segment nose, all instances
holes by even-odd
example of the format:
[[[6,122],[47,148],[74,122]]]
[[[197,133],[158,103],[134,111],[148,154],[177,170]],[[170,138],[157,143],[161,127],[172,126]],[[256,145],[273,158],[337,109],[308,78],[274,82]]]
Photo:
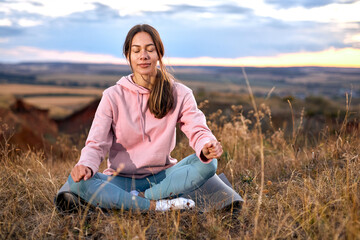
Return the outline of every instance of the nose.
[[[140,59],[141,60],[145,60],[149,59],[149,55],[148,55],[147,51],[143,50],[142,52],[141,50]]]

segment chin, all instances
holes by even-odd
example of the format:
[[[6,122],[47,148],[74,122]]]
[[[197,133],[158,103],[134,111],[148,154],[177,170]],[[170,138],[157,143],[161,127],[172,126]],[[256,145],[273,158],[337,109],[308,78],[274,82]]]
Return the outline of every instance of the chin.
[[[151,75],[155,73],[156,73],[156,69],[154,70],[142,70],[136,71],[138,74],[143,75]]]

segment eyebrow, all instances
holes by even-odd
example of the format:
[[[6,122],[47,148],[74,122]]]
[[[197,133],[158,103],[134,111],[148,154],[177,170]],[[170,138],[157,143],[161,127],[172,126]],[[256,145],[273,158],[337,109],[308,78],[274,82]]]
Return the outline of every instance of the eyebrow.
[[[151,43],[152,44],[148,44],[144,47],[152,46],[155,46],[155,44]],[[133,45],[130,47],[142,47],[139,45]]]

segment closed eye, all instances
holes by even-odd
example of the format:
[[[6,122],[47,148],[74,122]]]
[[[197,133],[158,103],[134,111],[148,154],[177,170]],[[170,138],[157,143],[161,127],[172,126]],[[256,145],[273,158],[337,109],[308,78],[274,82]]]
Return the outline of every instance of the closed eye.
[[[154,46],[151,46],[147,47],[147,49],[148,52],[152,52],[156,49],[155,48]]]

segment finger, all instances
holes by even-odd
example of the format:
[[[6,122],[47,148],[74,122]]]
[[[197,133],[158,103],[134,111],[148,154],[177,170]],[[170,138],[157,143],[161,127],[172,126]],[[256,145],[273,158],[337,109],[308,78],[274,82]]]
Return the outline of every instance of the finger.
[[[217,152],[216,150],[217,153],[222,153],[223,151],[223,149],[221,145],[217,148]]]
[[[85,181],[89,179],[90,177],[91,179],[91,170],[87,167],[86,166],[85,171],[86,175],[85,173],[84,178]]]
[[[218,158],[222,155],[223,151],[224,150],[220,149],[217,151],[212,153],[213,157],[214,158]]]
[[[207,157],[209,159],[213,159],[218,157],[218,154],[214,153],[210,153]]]
[[[80,165],[81,166],[76,166],[74,169],[74,176],[73,180],[76,182],[79,182],[85,175],[86,174],[85,171],[84,167]]]
[[[78,179],[79,181],[83,179],[84,177],[85,175],[86,177],[86,167],[82,166],[80,166],[79,171]]]
[[[216,144],[215,146],[209,149],[209,151],[215,153],[221,150],[222,148],[223,147],[219,144]]]
[[[72,169],[71,174],[71,176],[74,181],[77,182],[78,182],[78,173],[77,166],[76,166]]]
[[[208,150],[209,149],[212,147],[212,142],[209,142],[205,144],[205,146]]]
[[[212,148],[215,148],[221,146],[220,142],[216,141],[214,141],[212,145]]]

